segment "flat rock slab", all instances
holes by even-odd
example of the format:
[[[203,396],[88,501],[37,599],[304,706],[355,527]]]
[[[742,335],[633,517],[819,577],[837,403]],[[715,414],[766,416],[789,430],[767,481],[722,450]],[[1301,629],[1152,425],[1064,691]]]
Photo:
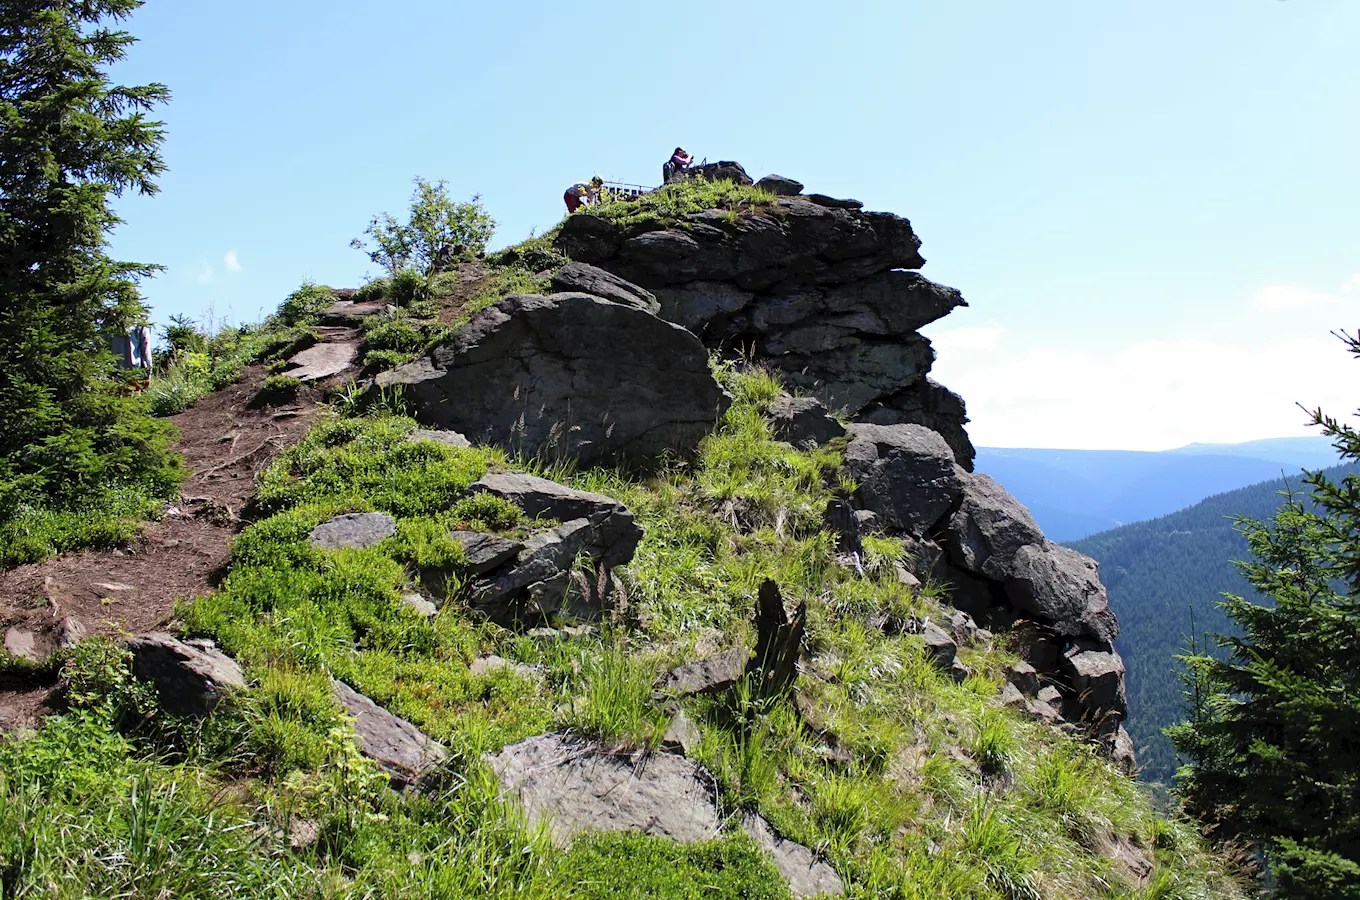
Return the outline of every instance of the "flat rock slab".
[[[236,662],[207,641],[184,642],[163,631],[134,636],[125,643],[132,656],[132,672],[140,680],[149,681],[156,687],[161,706],[174,715],[207,715],[228,692],[246,687],[244,673]]]
[[[296,354],[288,360],[288,366],[282,373],[306,382],[321,380],[338,374],[357,365],[358,359],[358,341],[336,341],[316,344]]]
[[[468,531],[455,531],[449,536],[462,547],[468,569],[474,574],[481,574],[491,570],[512,559],[526,546],[522,543],[495,535]]]
[[[395,307],[389,305],[381,301],[358,302],[342,300],[334,303],[320,314],[321,322],[327,325],[345,325],[354,324],[363,319],[376,315],[382,315],[395,311]]]
[[[743,676],[750,654],[742,648],[731,648],[704,659],[680,665],[665,675],[657,685],[659,691],[666,694],[689,695],[717,693],[730,688]]]
[[[742,830],[766,853],[771,857],[795,897],[840,896],[845,895],[845,883],[830,865],[820,859],[807,847],[798,843],[781,838],[763,817],[747,813],[742,819]]]
[[[552,286],[556,292],[582,292],[614,302],[636,307],[655,315],[660,311],[661,305],[655,295],[643,288],[595,266],[579,262],[571,262],[553,274],[551,281]]]
[[[311,545],[326,549],[364,549],[372,547],[396,533],[396,521],[386,513],[371,512],[341,515],[317,526],[309,535]]]
[[[410,434],[410,440],[414,441],[427,440],[458,448],[469,448],[473,445],[465,436],[456,431],[432,429],[417,429]]]
[[[644,532],[628,508],[615,499],[601,494],[579,490],[539,477],[517,473],[490,473],[468,487],[469,494],[488,493],[513,503],[531,517],[544,517],[566,522],[578,519],[586,519],[590,526],[588,554],[610,567],[625,564],[630,560]]]
[[[36,636],[30,631],[22,627],[14,626],[6,630],[4,640],[4,649],[10,656],[26,660],[35,663],[40,663],[44,656],[38,652]]]
[[[526,739],[488,757],[504,795],[520,799],[532,828],[545,820],[555,843],[565,848],[577,834],[589,831],[637,831],[689,844],[717,837],[722,821],[717,805],[715,781],[701,767],[682,757],[665,753],[614,753],[596,745],[553,734]]]
[[[446,750],[411,723],[394,715],[342,682],[332,678],[332,692],[336,700],[353,719],[357,746],[364,755],[372,759],[390,776],[396,786],[418,786],[447,759]]]

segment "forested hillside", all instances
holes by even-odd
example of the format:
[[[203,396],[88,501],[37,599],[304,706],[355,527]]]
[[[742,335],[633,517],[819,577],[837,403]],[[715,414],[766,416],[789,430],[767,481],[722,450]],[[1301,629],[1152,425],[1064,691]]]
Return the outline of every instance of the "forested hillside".
[[[1337,463],[1335,452],[1323,438],[1306,437],[1277,439],[1236,444],[1195,444],[1163,452],[1018,448],[978,448],[977,468],[997,479],[1029,508],[1038,523],[1054,540],[1069,542],[1112,528],[1173,513],[1214,494],[1234,490],[1304,468],[1315,468]]]
[[[1183,651],[1193,615],[1196,630],[1224,633],[1230,624],[1216,603],[1223,592],[1246,593],[1250,589],[1232,562],[1246,556],[1246,541],[1233,529],[1236,514],[1262,519],[1271,516],[1283,501],[1280,492],[1289,486],[1298,487],[1298,479],[1281,477],[1214,496],[1162,518],[1128,524],[1070,544],[1101,563],[1101,577],[1122,626],[1117,642],[1128,671],[1129,728],[1137,746],[1145,780],[1169,781],[1175,770],[1174,752],[1160,729],[1182,718],[1181,687],[1173,657]],[[1333,479],[1355,469],[1347,465],[1325,470]]]

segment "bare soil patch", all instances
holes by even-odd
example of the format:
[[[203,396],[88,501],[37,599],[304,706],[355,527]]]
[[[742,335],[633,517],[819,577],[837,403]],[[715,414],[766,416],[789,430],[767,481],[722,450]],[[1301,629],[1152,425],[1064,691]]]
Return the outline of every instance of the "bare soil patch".
[[[267,370],[259,366],[250,368],[237,383],[200,399],[194,406],[171,418],[182,434],[176,446],[192,475],[183,484],[181,501],[167,506],[163,520],[148,524],[129,546],[76,553],[0,572],[0,640],[13,628],[32,634],[35,653],[41,658],[57,646],[63,630],[74,626],[87,635],[133,633],[156,629],[170,621],[176,602],[190,600],[212,590],[225,572],[231,537],[243,527],[242,514],[253,495],[257,476],[280,452],[304,436],[329,388],[354,373],[337,376],[325,385],[303,387],[294,403],[261,407],[256,400]],[[33,724],[45,711],[56,680],[16,670],[0,674],[0,733]]]

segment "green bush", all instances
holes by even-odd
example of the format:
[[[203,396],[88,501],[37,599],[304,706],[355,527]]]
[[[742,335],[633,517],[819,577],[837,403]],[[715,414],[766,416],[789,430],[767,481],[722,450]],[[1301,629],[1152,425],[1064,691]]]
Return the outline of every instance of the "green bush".
[[[280,324],[287,326],[307,324],[315,320],[317,315],[336,301],[331,288],[308,281],[288,296],[279,307],[275,317]]]
[[[477,195],[463,204],[448,198],[445,181],[433,182],[417,176],[412,197],[408,222],[404,225],[387,212],[373,218],[365,232],[372,244],[356,237],[351,243],[352,247],[365,251],[373,262],[379,264],[393,277],[404,270],[413,269],[425,278],[450,267],[460,259],[483,254],[497,223],[483,208]]]
[[[384,299],[388,296],[391,288],[390,280],[385,278],[377,278],[367,282],[355,291],[354,299],[358,302],[372,302]]]

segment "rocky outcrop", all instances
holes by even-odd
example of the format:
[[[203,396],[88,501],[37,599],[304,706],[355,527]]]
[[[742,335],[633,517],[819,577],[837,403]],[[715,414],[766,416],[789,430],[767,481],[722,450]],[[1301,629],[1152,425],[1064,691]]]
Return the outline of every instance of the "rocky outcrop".
[[[1042,721],[1079,723],[1113,752],[1126,753],[1127,741],[1116,746],[1117,731],[1127,712],[1123,664],[1111,643],[1118,630],[1094,561],[1070,549],[1046,540],[1026,508],[988,476],[969,472],[955,464],[953,452],[940,435],[921,425],[903,424],[887,426],[855,424],[843,460],[843,473],[859,485],[853,500],[881,528],[902,537],[909,548],[909,577],[948,585],[950,602],[961,611],[947,630],[929,622],[923,628],[928,656],[941,668],[962,679],[968,672],[957,660],[955,649],[977,628],[966,613],[984,618],[988,624],[1007,626],[1024,619],[1038,630],[1024,638],[1031,652],[1024,671],[1017,672],[1002,702],[1022,706]],[[841,545],[847,539],[844,513],[827,522]],[[1054,698],[1025,697],[1039,691],[1041,677],[1056,692]]]
[[[862,204],[818,195],[797,196],[801,183],[771,176],[760,185],[780,195],[772,205],[738,216],[719,210],[699,211],[670,227],[654,220],[626,225],[587,214],[569,217],[557,239],[558,248],[573,259],[603,268],[656,294],[662,317],[695,331],[711,347],[741,350],[780,370],[788,383],[873,424],[922,423],[943,435],[961,465],[970,469],[974,452],[962,427],[966,419],[960,398],[927,379],[935,354],[917,330],[965,303],[957,291],[932,282],[912,270],[924,264],[910,222],[893,214],[861,211]]]
[[[403,387],[418,419],[427,425],[458,431],[475,441],[542,458],[572,458],[584,463],[630,460],[651,462],[668,452],[688,454],[713,427],[729,402],[709,371],[707,350],[695,336],[638,308],[579,293],[561,293],[548,296],[512,295],[475,314],[468,323],[423,357],[376,377],[378,387]]]
[[[463,560],[455,569],[431,568],[421,571],[421,581],[438,598],[463,587],[466,576],[474,576],[468,597],[469,604],[495,622],[505,625],[534,624],[564,613],[570,616],[592,618],[602,612],[607,596],[586,596],[571,577],[578,558],[590,559],[607,578],[608,571],[629,561],[644,533],[627,507],[610,497],[576,489],[545,479],[517,473],[491,473],[469,486],[464,496],[486,493],[514,503],[531,519],[559,520],[562,524],[542,530],[520,541],[472,531],[452,531],[450,537],[462,547]]]
[[[939,435],[927,428],[915,425],[855,425],[851,431],[851,440],[844,454],[844,471],[859,484],[856,500],[861,507],[875,513],[882,526],[918,535],[924,534],[947,512],[960,494],[962,485],[951,449]]]
[[[134,636],[125,643],[132,657],[131,669],[135,678],[154,684],[161,707],[176,716],[204,716],[211,712],[228,693],[245,687],[244,674],[237,663],[206,640],[182,641],[167,633],[155,632]]]

